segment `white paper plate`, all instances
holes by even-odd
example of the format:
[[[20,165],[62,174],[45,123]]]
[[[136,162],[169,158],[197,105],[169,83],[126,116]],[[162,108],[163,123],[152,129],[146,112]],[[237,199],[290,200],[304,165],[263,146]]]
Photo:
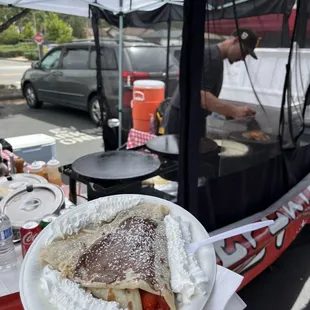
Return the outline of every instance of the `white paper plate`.
[[[40,279],[42,271],[42,268],[39,262],[40,249],[46,242],[51,233],[51,226],[47,226],[41,234],[37,237],[25,256],[22,266],[19,281],[21,301],[25,310],[56,310],[45,297],[40,287]],[[182,306],[177,310],[202,310],[207,301],[213,288],[216,276],[216,255],[212,244],[201,248],[196,253],[198,261],[202,269],[208,277],[209,281],[209,290],[205,296],[198,296],[193,299],[191,305]],[[129,196],[134,197],[143,198],[143,202],[164,205],[168,206],[172,216],[179,216],[184,220],[189,221],[191,225],[192,238],[194,242],[197,241],[208,238],[209,235],[199,221],[188,212],[182,208],[173,203],[156,197],[139,195],[117,195],[113,196],[109,196],[109,200],[112,197]],[[54,223],[56,223],[79,213],[82,213],[85,209],[90,207],[95,201],[90,201],[73,209],[56,220]],[[106,198],[101,198],[99,199],[103,200]]]

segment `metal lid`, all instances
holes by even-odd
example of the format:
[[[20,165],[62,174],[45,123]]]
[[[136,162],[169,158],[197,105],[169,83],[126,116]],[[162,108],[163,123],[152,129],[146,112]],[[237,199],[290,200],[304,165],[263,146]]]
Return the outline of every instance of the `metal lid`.
[[[0,180],[0,197],[3,197],[14,191],[15,191],[28,185],[41,184],[45,184],[49,182],[44,178],[40,176],[33,174],[25,174],[21,173],[23,174],[14,174],[10,176],[6,177],[1,177]]]
[[[136,80],[138,81],[134,81],[133,86],[134,84],[134,87],[144,88],[148,88],[157,89],[165,88],[165,83],[161,81],[157,80]]]
[[[34,185],[30,185],[24,186],[5,197],[0,203],[0,208],[9,218],[13,227],[18,228],[24,223],[29,220],[41,220],[44,216],[58,211],[64,205],[64,194],[62,189],[58,186],[51,184],[36,184]]]

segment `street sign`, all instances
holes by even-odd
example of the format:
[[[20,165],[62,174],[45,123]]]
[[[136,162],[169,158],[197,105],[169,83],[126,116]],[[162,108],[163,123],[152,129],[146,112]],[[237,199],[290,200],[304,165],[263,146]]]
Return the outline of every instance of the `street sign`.
[[[44,40],[44,38],[42,34],[41,33],[37,33],[34,37],[34,42],[38,44],[42,44]]]

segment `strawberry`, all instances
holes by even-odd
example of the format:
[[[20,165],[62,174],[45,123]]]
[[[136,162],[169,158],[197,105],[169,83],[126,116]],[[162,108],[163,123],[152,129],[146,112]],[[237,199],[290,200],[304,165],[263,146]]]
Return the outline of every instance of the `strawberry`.
[[[161,296],[159,296],[159,304],[157,310],[170,310],[170,308],[163,297]]]
[[[141,299],[142,305],[143,310],[157,310],[158,306],[158,297],[160,297],[156,295],[142,290],[140,290]]]

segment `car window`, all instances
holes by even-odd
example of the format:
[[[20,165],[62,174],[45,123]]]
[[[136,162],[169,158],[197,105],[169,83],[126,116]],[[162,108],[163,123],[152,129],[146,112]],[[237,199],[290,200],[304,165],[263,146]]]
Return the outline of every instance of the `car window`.
[[[174,53],[175,58],[180,61],[181,54],[181,50],[175,50]]]
[[[88,49],[76,48],[78,49],[67,49],[64,54],[63,61],[63,69],[88,69],[88,61],[89,53]]]
[[[101,63],[102,69],[107,70],[117,70],[118,68],[117,60],[116,57],[114,49],[106,47],[102,47],[104,48],[101,48]],[[92,48],[90,59],[90,68],[92,69],[96,69],[96,51],[93,49]]]
[[[46,56],[42,61],[40,65],[40,68],[45,71],[46,71],[58,68],[59,64],[60,57],[61,53],[61,50],[55,50]]]
[[[133,71],[142,72],[164,72],[166,69],[166,49],[162,47],[144,46],[138,46],[132,47],[127,48],[127,50],[131,63]],[[178,71],[178,65],[176,60],[174,57],[170,57],[169,65],[171,71]]]

